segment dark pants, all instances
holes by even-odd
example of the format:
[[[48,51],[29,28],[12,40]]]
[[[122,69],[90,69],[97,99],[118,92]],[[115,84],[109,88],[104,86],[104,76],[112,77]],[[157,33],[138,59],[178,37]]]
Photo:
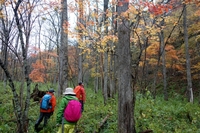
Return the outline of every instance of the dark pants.
[[[43,126],[44,128],[47,124],[48,119],[50,118],[53,113],[45,113],[47,112],[43,113],[45,112],[40,112],[40,115],[38,119],[35,124],[35,129],[37,129],[40,123],[41,123],[44,117],[44,122]]]
[[[81,112],[85,111],[84,110],[84,102],[81,100],[78,101],[80,102],[82,107],[81,108]]]

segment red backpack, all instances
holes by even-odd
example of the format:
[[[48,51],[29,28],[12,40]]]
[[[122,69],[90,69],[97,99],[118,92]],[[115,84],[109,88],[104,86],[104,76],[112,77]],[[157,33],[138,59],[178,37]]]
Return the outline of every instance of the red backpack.
[[[75,100],[70,100],[68,103],[68,104],[64,111],[64,118],[69,122],[77,122],[81,117],[81,103],[79,101]]]

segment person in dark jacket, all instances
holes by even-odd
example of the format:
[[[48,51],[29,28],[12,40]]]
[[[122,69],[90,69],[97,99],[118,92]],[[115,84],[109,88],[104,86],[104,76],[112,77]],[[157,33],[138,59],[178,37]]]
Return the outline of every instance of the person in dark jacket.
[[[51,97],[51,98],[49,102],[51,105],[51,107],[46,110],[41,108],[40,109],[40,113],[39,117],[36,122],[35,125],[35,130],[38,131],[42,129],[38,128],[39,125],[42,121],[44,118],[44,122],[43,126],[44,128],[47,124],[48,119],[52,116],[56,105],[56,97],[54,95],[54,89],[48,89],[50,90],[46,93],[52,96]],[[41,99],[40,103],[41,105],[41,101],[42,101]]]
[[[61,101],[57,112],[57,116],[56,123],[57,121],[57,126],[59,126],[58,132],[56,133],[62,133],[62,130],[64,131],[63,133],[74,133],[74,129],[77,122],[70,122],[65,119],[64,120],[63,113],[67,105],[70,100],[78,100],[75,93],[74,93],[72,88],[66,88],[64,94],[63,92],[64,96]]]

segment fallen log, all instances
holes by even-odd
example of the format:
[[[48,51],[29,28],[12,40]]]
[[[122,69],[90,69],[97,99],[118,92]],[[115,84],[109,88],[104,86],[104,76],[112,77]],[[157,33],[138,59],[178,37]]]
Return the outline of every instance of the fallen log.
[[[108,114],[100,123],[98,126],[98,127],[97,131],[94,131],[94,133],[96,133],[100,132],[100,131],[105,123],[107,122],[107,120],[110,116],[110,114]]]

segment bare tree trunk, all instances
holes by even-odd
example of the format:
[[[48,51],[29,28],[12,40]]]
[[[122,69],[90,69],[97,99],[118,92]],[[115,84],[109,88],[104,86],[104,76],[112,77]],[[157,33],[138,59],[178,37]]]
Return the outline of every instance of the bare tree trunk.
[[[82,64],[83,60],[82,49],[80,48],[78,48],[78,54],[79,52],[78,61],[78,82],[83,82],[83,65]]]
[[[162,58],[163,73],[163,88],[164,96],[164,100],[168,100],[168,95],[167,86],[166,71],[166,66],[165,53],[165,49],[164,36],[163,29],[161,29],[160,35],[161,50]],[[164,18],[161,22],[161,28],[164,26]]]
[[[103,87],[103,92],[104,100],[104,104],[106,104],[106,102],[108,99],[108,54],[107,50],[104,54],[104,64],[103,62],[104,70],[104,80],[103,84],[104,82]]]
[[[80,48],[78,48],[78,56],[79,54],[78,59],[78,82],[83,82],[83,63],[82,65],[83,61],[82,49]],[[84,20],[83,15],[83,0],[79,0],[78,2],[79,8],[79,13],[78,24],[79,22],[78,26],[84,25],[84,21],[83,18]],[[78,45],[80,45],[83,40],[83,36],[81,35],[79,36]],[[82,33],[82,30],[79,30],[79,33]]]
[[[163,70],[163,86],[164,96],[164,100],[168,100],[168,96],[167,85],[166,70],[166,67],[165,54],[164,38],[163,31],[161,31],[161,45],[163,50],[162,54],[162,58]]]
[[[68,30],[63,29],[64,25],[67,25],[68,21],[68,15],[67,0],[63,0],[61,4],[62,5],[61,22],[61,34],[59,57],[60,57],[59,60],[59,84],[58,95],[61,95],[63,91],[67,86],[68,78],[68,33],[65,32]]]
[[[114,90],[118,88],[116,88],[115,77],[115,63],[116,65],[115,58],[115,49],[113,49],[116,44],[115,42],[112,42],[110,46],[110,52],[109,50],[110,54],[110,63],[109,67],[110,65],[109,72],[109,79],[110,83],[109,81],[110,85],[109,91],[110,93],[110,97],[114,98],[114,94],[116,91]],[[116,18],[115,11],[116,13],[116,5],[112,5],[112,24],[111,26],[113,30],[114,28],[114,32],[113,35],[115,36],[117,31],[117,27],[115,23],[114,25],[114,22]]]
[[[16,132],[19,133],[23,133],[23,125],[22,114],[22,110],[20,104],[18,95],[16,91],[16,89],[14,85],[13,81],[9,72],[3,63],[1,59],[0,60],[0,65],[1,67],[4,71],[7,77],[9,82],[9,86],[11,87],[13,94],[14,108],[17,120],[18,128]]]
[[[141,89],[141,93],[144,94],[145,94],[147,85],[148,70],[147,52],[146,48],[148,44],[148,39],[147,37],[145,42],[144,57],[144,64],[142,68],[142,74],[141,85],[140,83],[141,87],[140,85]]]
[[[101,74],[100,81],[100,87],[102,91],[102,95],[103,93],[103,89],[104,81],[104,77],[103,64],[103,55],[104,54],[100,53],[100,68],[99,66],[100,70],[100,76]]]
[[[154,70],[154,75],[153,82],[152,91],[153,97],[155,100],[156,96],[156,84],[157,82],[158,72],[160,61],[160,55],[158,52],[158,57],[157,64]]]
[[[110,57],[110,63],[109,67],[110,65],[109,72],[109,82],[110,80],[109,84],[110,88],[109,86],[109,92],[108,96],[113,98],[114,96],[114,64],[113,60],[114,62],[114,57],[113,52],[111,52]]]
[[[104,76],[103,93],[104,99],[104,103],[105,105],[108,98],[108,42],[106,45],[106,51],[104,51],[104,64],[103,62],[104,70]],[[107,22],[106,11],[108,8],[108,1],[110,0],[104,0],[104,16],[103,14],[104,21],[103,19],[104,23],[104,34],[107,35],[108,31],[107,23],[106,20]]]
[[[118,29],[118,42],[117,49],[116,53],[118,58],[118,104],[118,133],[136,133],[134,119],[134,103],[133,94],[134,96],[132,85],[132,76],[131,61],[130,40],[130,29],[128,29],[129,25],[129,21],[125,19],[122,19],[123,22],[119,22]],[[124,0],[122,0],[123,5],[122,6],[118,6],[117,10],[120,17],[121,12],[125,12],[128,8],[129,3]]]
[[[28,63],[27,56],[29,44],[30,30],[30,22],[31,14],[32,13],[28,14],[27,19],[28,19],[26,24],[27,24],[26,26],[22,24],[20,24],[20,20],[18,14],[18,10],[19,6],[21,3],[21,1],[19,1],[16,3],[16,7],[14,9],[14,15],[18,30],[19,34],[20,41],[22,50],[23,62],[23,69],[24,75],[26,82],[26,93],[25,106],[23,110],[20,110],[20,112],[21,116],[19,117],[17,117],[19,122],[18,123],[19,127],[18,132],[20,133],[27,132],[28,128],[28,114],[30,102],[30,88],[31,82],[29,78],[29,73],[30,73],[29,69],[30,67]],[[22,28],[23,27],[25,27],[26,30],[25,35],[26,38],[24,39]],[[15,106],[17,106],[18,102],[16,100],[15,102]],[[12,86],[10,87],[14,89],[14,86]],[[21,107],[20,109],[23,107],[21,105]],[[17,110],[18,112],[18,109],[14,109]],[[11,81],[10,81],[11,83],[13,82]],[[25,40],[27,41],[24,41]],[[23,95],[22,96],[23,98]]]
[[[96,63],[95,67],[96,71],[95,69],[96,75],[98,75],[99,71],[99,66],[98,68],[99,64],[98,65],[99,61],[99,57],[100,56],[96,55]],[[99,89],[99,77],[97,76],[95,78],[95,93],[97,93]]]
[[[190,59],[189,50],[188,41],[188,37],[187,22],[187,8],[186,4],[184,4],[183,19],[184,35],[185,48],[186,58],[186,63],[187,79],[187,87],[188,97],[188,101],[193,103],[193,96],[192,81],[191,74]]]

